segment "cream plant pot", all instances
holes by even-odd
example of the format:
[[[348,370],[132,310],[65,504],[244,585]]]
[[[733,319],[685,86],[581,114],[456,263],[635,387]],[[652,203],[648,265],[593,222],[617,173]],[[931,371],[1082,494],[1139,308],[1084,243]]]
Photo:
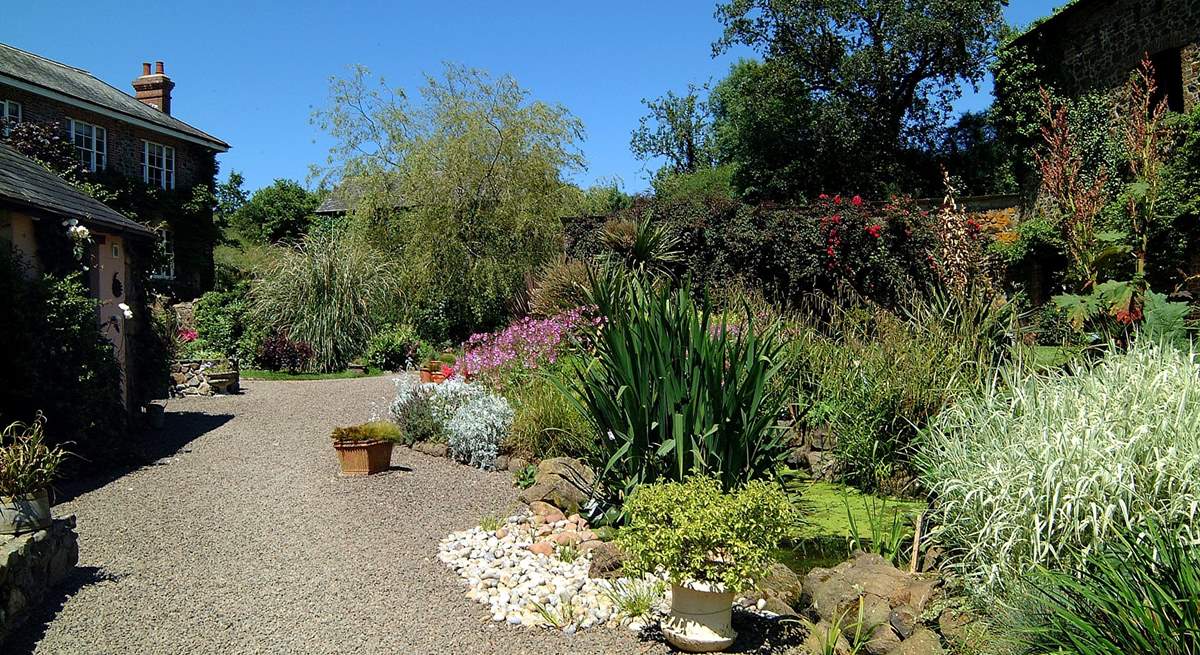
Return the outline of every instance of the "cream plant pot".
[[[672,585],[671,612],[661,626],[668,643],[683,651],[696,653],[724,651],[733,644],[736,634],[731,625],[731,616],[734,594],[717,585],[697,582]]]
[[[12,497],[0,496],[0,534],[11,535],[42,529],[50,525],[51,521],[51,510],[48,492],[44,490],[39,493]]]

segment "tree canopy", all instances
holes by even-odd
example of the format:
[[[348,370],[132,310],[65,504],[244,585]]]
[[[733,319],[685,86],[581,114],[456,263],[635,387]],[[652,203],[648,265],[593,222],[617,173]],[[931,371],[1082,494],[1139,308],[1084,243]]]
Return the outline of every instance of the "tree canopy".
[[[523,296],[527,275],[559,251],[563,209],[580,193],[564,181],[564,175],[585,166],[579,147],[583,126],[565,107],[536,100],[510,76],[493,77],[484,71],[449,64],[437,75],[428,75],[415,97],[373,78],[367,69],[358,66],[348,78],[331,80],[332,106],[315,114],[313,120],[335,138],[326,174],[331,178],[352,179],[362,189],[351,226],[367,232],[402,261],[407,313],[428,334],[462,338],[471,330],[495,327],[509,316],[512,299]]]
[[[235,210],[230,218],[232,226],[242,238],[253,243],[268,243],[297,242],[303,238],[311,225],[313,213],[319,204],[319,196],[293,180],[277,179],[270,185],[257,190]],[[218,208],[222,201],[236,205],[241,198],[236,193],[241,189],[219,188],[225,196],[218,195]],[[234,181],[236,173],[231,173],[230,183]]]

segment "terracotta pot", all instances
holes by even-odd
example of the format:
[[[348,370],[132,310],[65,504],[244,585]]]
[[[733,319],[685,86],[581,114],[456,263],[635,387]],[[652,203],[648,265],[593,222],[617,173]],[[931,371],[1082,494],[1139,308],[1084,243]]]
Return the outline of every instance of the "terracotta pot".
[[[433,381],[433,373],[426,369],[420,369],[420,382],[425,383],[429,383]]]
[[[13,497],[0,496],[0,534],[14,535],[38,530],[48,527],[51,523],[52,516],[50,503],[47,490],[37,493]]]
[[[394,446],[394,442],[381,440],[345,442],[334,442],[334,447],[338,455],[342,476],[360,476],[376,474],[389,469],[392,451]]]
[[[439,384],[445,382],[447,378],[446,378],[445,374],[440,371],[436,371],[431,373],[431,382]]]
[[[719,586],[696,582],[691,582],[683,585],[672,584],[671,614],[662,623],[663,632],[668,642],[682,651],[695,653],[724,651],[733,644],[736,634],[731,625],[731,615],[734,593],[722,590]]]

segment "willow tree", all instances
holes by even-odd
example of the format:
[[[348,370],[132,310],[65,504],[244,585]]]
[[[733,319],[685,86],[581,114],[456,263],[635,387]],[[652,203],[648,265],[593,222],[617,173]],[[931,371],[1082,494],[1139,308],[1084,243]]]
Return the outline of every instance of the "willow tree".
[[[402,265],[405,314],[430,338],[455,338],[502,323],[525,290],[527,277],[561,249],[561,216],[572,190],[563,177],[585,165],[578,145],[583,135],[582,123],[563,106],[535,100],[510,76],[493,77],[484,71],[448,64],[438,76],[428,75],[416,95],[388,87],[360,66],[347,78],[331,80],[331,107],[315,114],[313,120],[335,139],[325,174],[340,182],[340,192],[352,204],[353,227],[387,249]]]

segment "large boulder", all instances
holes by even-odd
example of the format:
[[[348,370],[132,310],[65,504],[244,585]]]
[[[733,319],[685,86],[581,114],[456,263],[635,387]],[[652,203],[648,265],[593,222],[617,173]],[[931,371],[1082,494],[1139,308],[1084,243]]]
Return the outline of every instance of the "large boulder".
[[[534,484],[519,495],[519,499],[524,503],[545,502],[557,507],[565,514],[573,514],[578,512],[580,508],[588,499],[595,480],[594,473],[581,461],[570,458],[561,457],[543,460],[538,466]]]
[[[763,609],[779,615],[796,615],[795,608],[799,605],[802,594],[802,587],[799,577],[788,567],[779,563],[773,563],[766,574],[758,582],[755,589],[745,594],[741,600],[744,606],[758,605],[761,600]]]

